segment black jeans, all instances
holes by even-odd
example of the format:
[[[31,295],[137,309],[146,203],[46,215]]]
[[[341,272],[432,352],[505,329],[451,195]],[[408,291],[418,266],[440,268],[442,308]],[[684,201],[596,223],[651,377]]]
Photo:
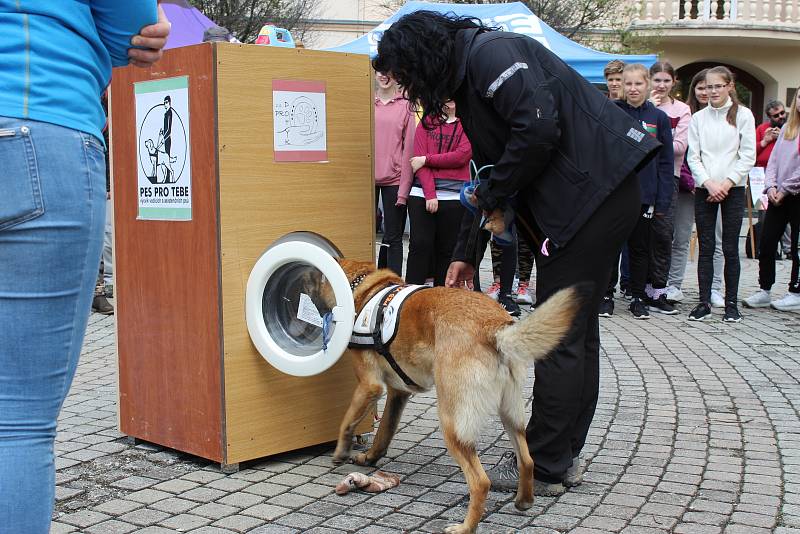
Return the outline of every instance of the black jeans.
[[[647,280],[654,289],[664,289],[667,285],[671,263],[674,217],[675,205],[677,201],[678,179],[675,178],[672,201],[668,210],[661,216],[654,216],[651,223],[650,236],[650,254]]]
[[[770,290],[775,281],[775,254],[787,223],[791,226],[791,252],[792,266],[789,284],[789,292],[800,293],[800,260],[798,256],[798,235],[800,231],[800,195],[790,195],[785,197],[780,206],[769,205],[764,218],[760,238],[758,258],[759,262],[759,284],[761,289]]]
[[[631,292],[634,298],[644,299],[651,252],[651,230],[653,218],[647,218],[643,216],[645,212],[649,207],[644,205],[640,205],[640,214],[636,224],[631,234],[628,238],[627,244],[629,252],[630,282]]]
[[[377,205],[379,194],[383,199],[383,238],[378,257],[378,268],[391,268],[398,276],[402,276],[403,251],[403,235],[406,219],[407,206],[396,206],[399,185],[393,186],[376,186],[375,200]]]
[[[536,362],[532,415],[526,430],[527,443],[535,461],[535,477],[542,482],[561,482],[573,459],[582,450],[594,414],[599,392],[599,355],[600,343],[598,313],[599,304],[606,290],[612,267],[624,242],[631,233],[640,212],[640,192],[638,178],[632,174],[613,191],[567,245],[551,252],[549,256],[543,255],[538,245],[534,248],[537,271],[536,298],[541,303],[560,289],[582,282],[591,282],[593,290],[580,310],[568,335],[549,357]],[[534,218],[524,205],[519,213],[522,224],[518,225],[518,230],[528,232]],[[534,227],[527,236],[531,244],[542,243]]]
[[[701,303],[709,303],[714,270],[713,265],[713,258],[715,246],[715,229],[718,210],[721,210],[722,224],[722,248],[724,259],[725,303],[736,303],[738,299],[738,289],[740,274],[739,239],[746,199],[744,187],[734,187],[730,189],[725,200],[720,203],[707,202],[708,192],[705,188],[698,187],[695,191],[695,220],[699,246],[698,271],[698,282]]]
[[[433,277],[435,286],[443,286],[446,274],[458,236],[464,209],[459,200],[444,200],[438,202],[438,209],[436,213],[430,213],[425,209],[426,201],[423,197],[409,196],[408,201],[408,213],[410,221],[410,238],[409,251],[406,266],[406,282],[412,284],[423,284],[429,276]]]

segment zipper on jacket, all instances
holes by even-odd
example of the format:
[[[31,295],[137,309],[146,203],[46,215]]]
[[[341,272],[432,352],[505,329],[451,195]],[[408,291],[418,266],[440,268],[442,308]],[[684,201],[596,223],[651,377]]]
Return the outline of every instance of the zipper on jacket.
[[[16,134],[15,130],[11,129],[0,129],[0,137],[12,137],[16,135]]]

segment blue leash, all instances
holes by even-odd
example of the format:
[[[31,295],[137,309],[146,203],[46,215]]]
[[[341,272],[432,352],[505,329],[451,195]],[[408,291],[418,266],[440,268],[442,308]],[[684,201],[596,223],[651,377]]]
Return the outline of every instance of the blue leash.
[[[327,347],[332,335],[332,329],[331,327],[333,319],[333,315],[332,312],[328,312],[322,318],[323,322],[322,327],[322,346],[323,352],[327,351]]]

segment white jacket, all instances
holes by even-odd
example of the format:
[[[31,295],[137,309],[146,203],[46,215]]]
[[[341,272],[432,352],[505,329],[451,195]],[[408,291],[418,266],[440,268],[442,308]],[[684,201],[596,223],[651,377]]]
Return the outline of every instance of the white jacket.
[[[726,118],[728,111],[733,104],[730,98],[721,108],[715,108],[709,105],[693,115],[689,129],[689,146],[687,156],[688,165],[694,177],[696,186],[701,187],[709,178],[720,181],[726,178],[730,179],[735,186],[746,186],[747,176],[755,163],[756,151],[755,121],[751,112],[747,107],[739,105],[735,127],[729,124]]]

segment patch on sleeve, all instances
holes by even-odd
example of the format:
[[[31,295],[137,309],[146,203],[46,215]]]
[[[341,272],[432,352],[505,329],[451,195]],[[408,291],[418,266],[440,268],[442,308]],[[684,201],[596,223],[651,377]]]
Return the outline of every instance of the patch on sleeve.
[[[528,64],[523,62],[516,62],[502,73],[498,77],[489,87],[486,93],[486,98],[491,98],[507,79],[508,79],[515,73],[521,69],[528,69]]]
[[[646,134],[634,128],[629,128],[631,129],[627,132],[627,136],[633,139],[638,142],[641,142],[644,137]]]

